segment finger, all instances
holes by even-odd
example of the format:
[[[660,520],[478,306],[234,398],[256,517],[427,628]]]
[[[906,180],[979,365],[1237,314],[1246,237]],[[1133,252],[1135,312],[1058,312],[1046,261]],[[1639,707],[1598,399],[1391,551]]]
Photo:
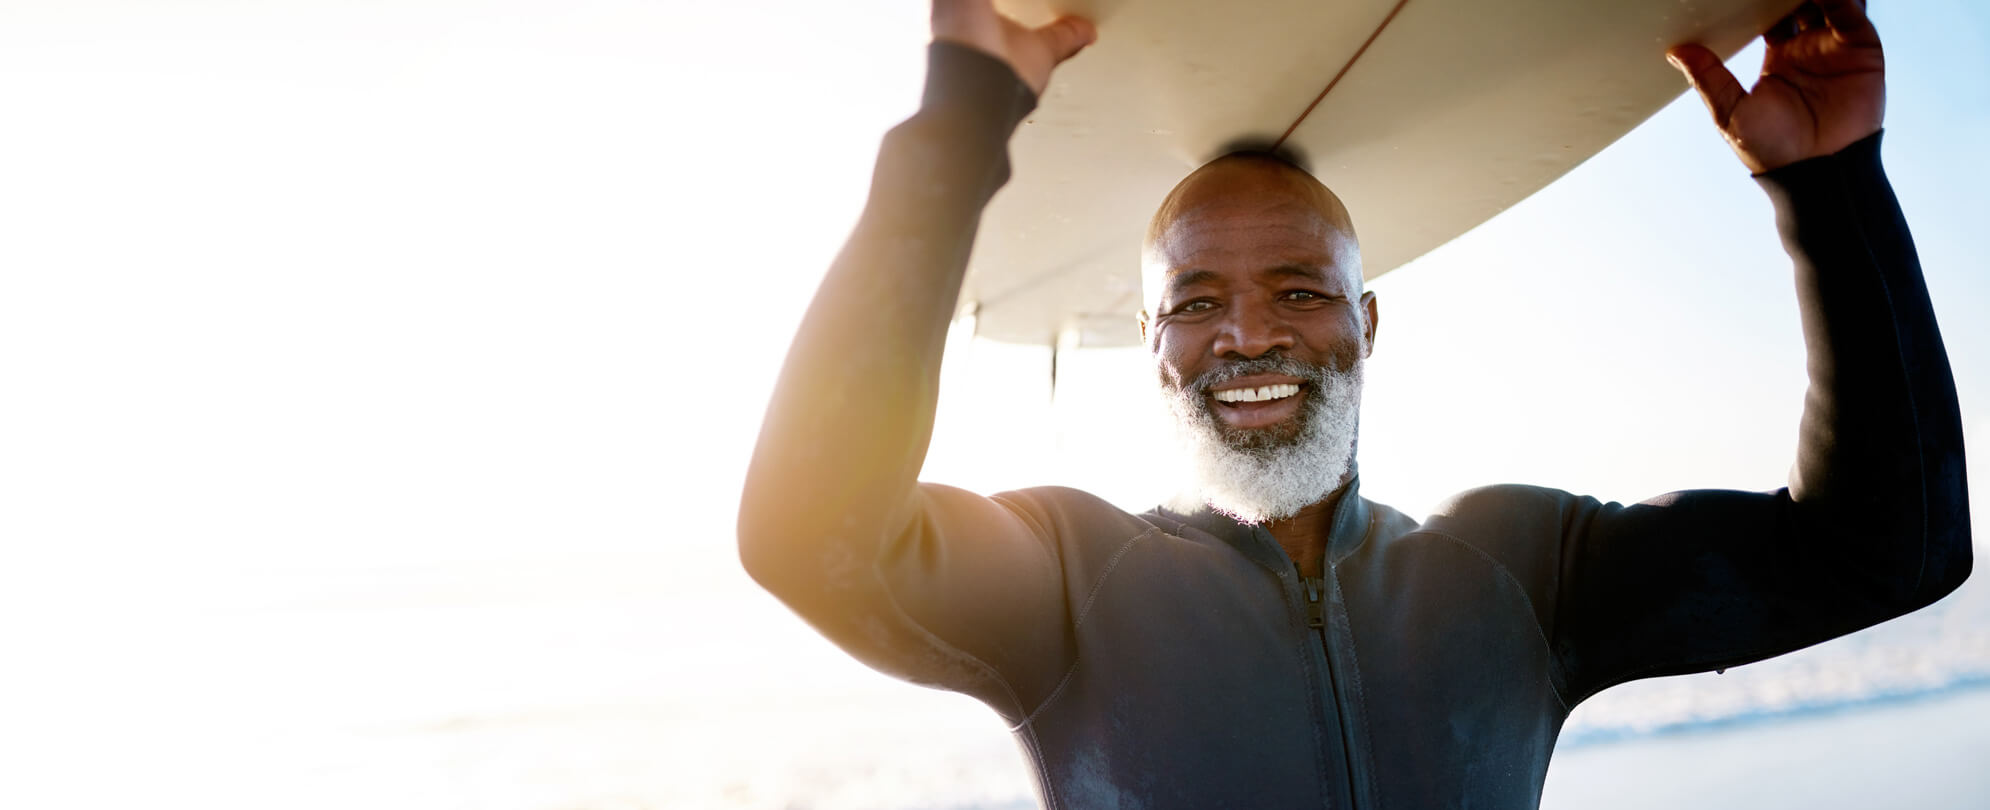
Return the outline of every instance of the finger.
[[[1096,28],[1089,20],[1074,16],[1065,16],[1035,30],[1033,34],[1043,42],[1056,63],[1062,63],[1096,40]]]
[[[1713,52],[1698,44],[1686,44],[1673,47],[1667,53],[1667,59],[1682,72],[1699,93],[1712,114],[1718,127],[1726,129],[1736,107],[1747,95],[1740,84]]]
[[[1807,2],[1795,10],[1792,16],[1797,18],[1798,30],[1805,32],[1816,30],[1822,30],[1826,25],[1824,16],[1819,8],[1813,3]]]
[[[1823,19],[1840,40],[1849,43],[1876,43],[1879,37],[1866,12],[1866,4],[1861,0],[1818,0],[1815,4],[1821,13]]]

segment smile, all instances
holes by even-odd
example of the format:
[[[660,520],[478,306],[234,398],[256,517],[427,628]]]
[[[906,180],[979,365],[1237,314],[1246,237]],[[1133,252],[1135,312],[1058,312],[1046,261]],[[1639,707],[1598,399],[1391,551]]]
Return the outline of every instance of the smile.
[[[1216,401],[1228,403],[1273,401],[1295,396],[1300,392],[1300,386],[1295,384],[1277,384],[1250,388],[1238,388],[1211,392]]]

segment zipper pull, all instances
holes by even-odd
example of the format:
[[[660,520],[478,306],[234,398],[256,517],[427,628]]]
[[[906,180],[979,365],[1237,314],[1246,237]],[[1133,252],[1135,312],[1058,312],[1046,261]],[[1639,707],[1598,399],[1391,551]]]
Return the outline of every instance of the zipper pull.
[[[1309,628],[1320,628],[1324,627],[1323,608],[1321,598],[1324,587],[1324,579],[1316,577],[1303,577],[1302,582],[1307,598],[1307,619]]]

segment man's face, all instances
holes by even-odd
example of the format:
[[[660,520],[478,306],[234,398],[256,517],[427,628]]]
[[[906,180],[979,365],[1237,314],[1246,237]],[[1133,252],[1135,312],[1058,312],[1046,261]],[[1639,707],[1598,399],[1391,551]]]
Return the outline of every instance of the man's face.
[[[1176,190],[1158,216],[1146,252],[1148,304],[1141,323],[1164,385],[1177,394],[1195,396],[1231,444],[1242,450],[1294,441],[1305,425],[1309,399],[1320,395],[1318,383],[1288,364],[1280,371],[1280,357],[1303,366],[1346,372],[1371,352],[1375,319],[1374,296],[1361,290],[1360,254],[1343,209],[1311,178],[1269,160],[1225,160],[1199,171]]]

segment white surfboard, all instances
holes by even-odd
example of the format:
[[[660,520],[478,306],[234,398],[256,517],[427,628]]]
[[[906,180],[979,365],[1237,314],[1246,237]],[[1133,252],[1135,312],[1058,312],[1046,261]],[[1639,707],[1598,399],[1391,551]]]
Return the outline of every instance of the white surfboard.
[[[1197,166],[1241,138],[1288,139],[1348,206],[1359,234],[1367,277],[1379,276],[1475,227],[1548,184],[1626,133],[1679,95],[1687,85],[1662,57],[1670,45],[1697,40],[1726,59],[1796,5],[1792,0],[1414,0],[1015,0],[997,4],[1027,22],[1045,22],[1059,12],[1086,14],[1100,24],[1099,42],[1059,69],[1038,108],[1012,141],[1014,178],[990,205],[974,251],[961,308],[980,337],[1067,347],[1132,345],[1138,340],[1139,248],[1146,221],[1169,188]]]

